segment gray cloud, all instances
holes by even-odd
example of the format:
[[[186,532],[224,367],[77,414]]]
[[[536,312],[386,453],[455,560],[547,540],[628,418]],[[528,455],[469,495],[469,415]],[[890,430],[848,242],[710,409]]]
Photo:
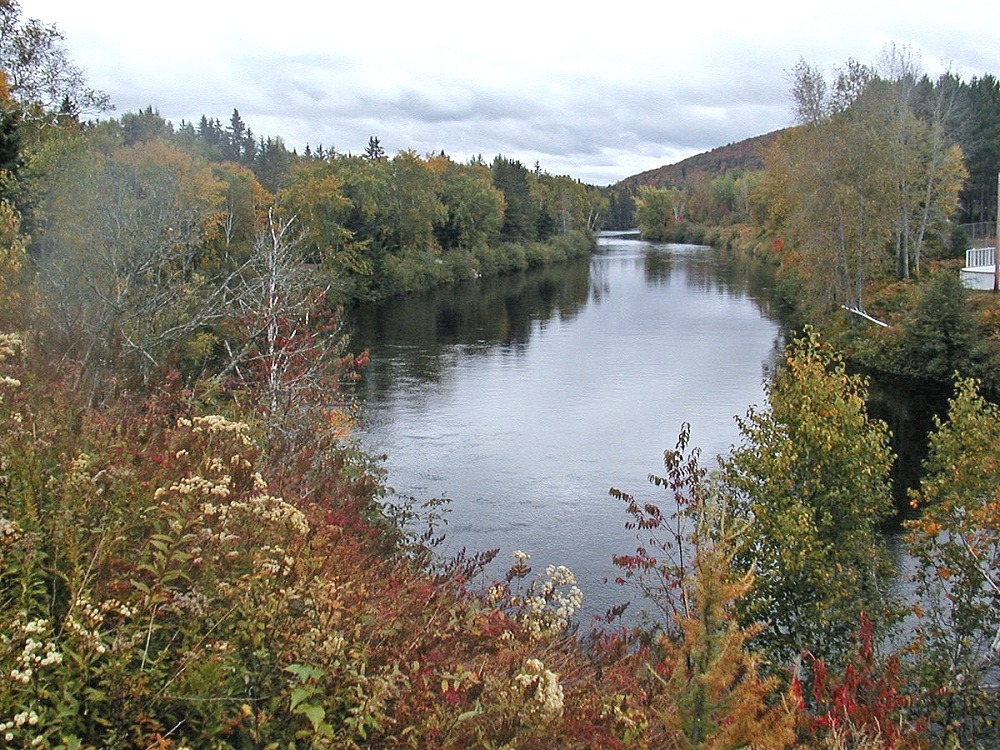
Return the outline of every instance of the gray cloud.
[[[21,0],[24,14],[56,23],[65,33],[70,54],[88,72],[93,85],[110,93],[120,112],[152,105],[175,123],[205,114],[226,121],[235,107],[257,135],[281,136],[290,147],[301,149],[306,143],[359,152],[375,133],[390,152],[408,148],[423,154],[443,150],[458,158],[499,153],[601,185],[715,147],[791,124],[788,72],[800,57],[828,71],[852,58],[873,63],[884,45],[894,42],[919,50],[928,71],[935,74],[948,67],[967,77],[1000,70],[1000,48],[995,42],[995,11],[986,0],[953,0],[947,9],[896,0],[840,0],[836,3],[789,5],[776,1],[753,4],[731,0],[682,6],[625,0],[597,12],[578,3],[510,0],[488,18],[472,15],[468,6],[455,0],[433,0],[420,4],[388,0],[381,6],[285,0],[278,9],[256,1],[179,0],[139,14],[128,0],[80,3],[75,0]]]

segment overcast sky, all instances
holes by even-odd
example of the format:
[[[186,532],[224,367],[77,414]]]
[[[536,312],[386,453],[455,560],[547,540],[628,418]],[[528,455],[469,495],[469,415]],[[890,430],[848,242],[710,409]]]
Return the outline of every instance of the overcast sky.
[[[756,2],[653,0],[509,0],[493,3],[477,1],[249,0],[21,0],[22,15],[58,25],[72,58],[85,71],[91,85],[109,94],[119,114],[151,105],[174,124],[206,114],[227,123],[235,107],[256,135],[279,136],[300,152],[306,143],[358,154],[375,134],[390,155],[405,148],[424,154],[443,150],[457,160],[500,154],[599,185],[790,124],[789,72],[799,59],[831,71],[851,58],[872,64],[890,43],[911,48],[932,76],[949,69],[968,79],[988,73],[1000,75],[1000,9],[995,0],[929,0],[763,1]]]

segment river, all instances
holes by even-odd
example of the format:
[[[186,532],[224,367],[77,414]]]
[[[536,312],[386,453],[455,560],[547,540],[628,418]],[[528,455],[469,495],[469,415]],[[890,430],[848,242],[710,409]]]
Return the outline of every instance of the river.
[[[371,360],[358,387],[362,402],[361,439],[368,451],[386,454],[387,482],[398,494],[422,500],[450,498],[443,554],[501,549],[490,575],[503,575],[515,549],[527,552],[536,573],[550,564],[569,566],[584,594],[581,623],[629,597],[608,580],[616,576],[611,554],[634,552],[636,541],[621,503],[608,495],[612,486],[649,501],[666,503],[664,494],[648,485],[647,475],[662,472],[663,449],[673,447],[682,422],[692,424],[692,440],[709,464],[739,438],[734,417],[763,399],[763,386],[781,344],[780,327],[770,314],[766,291],[753,276],[720,259],[718,251],[703,246],[650,244],[633,235],[603,234],[591,259],[417,294],[352,311],[352,349],[370,348]]]

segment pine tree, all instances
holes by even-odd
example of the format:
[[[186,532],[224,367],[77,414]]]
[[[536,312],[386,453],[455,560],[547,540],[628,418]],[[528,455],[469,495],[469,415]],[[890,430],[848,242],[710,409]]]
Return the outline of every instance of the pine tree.
[[[385,157],[385,153],[378,138],[374,135],[370,137],[367,147],[365,150],[365,156],[371,160],[378,160]]]

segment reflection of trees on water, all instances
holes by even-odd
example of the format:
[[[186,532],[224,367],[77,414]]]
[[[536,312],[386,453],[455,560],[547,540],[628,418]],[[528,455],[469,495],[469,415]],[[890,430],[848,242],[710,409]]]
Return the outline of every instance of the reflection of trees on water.
[[[552,319],[571,320],[590,302],[599,304],[611,294],[612,265],[583,259],[519,273],[436,289],[374,304],[361,305],[349,312],[352,351],[376,348],[383,356],[375,357],[364,373],[364,389],[383,393],[403,378],[436,382],[451,368],[459,355],[473,355],[501,348],[516,355],[525,348],[537,326],[543,327]],[[630,258],[650,286],[666,286],[674,273],[682,272],[686,284],[696,289],[750,298],[766,317],[775,318],[778,307],[771,299],[772,280],[767,270],[737,261],[730,253],[702,246],[653,244],[630,237],[614,238],[610,254],[617,255],[634,244],[635,256]]]
[[[649,249],[644,257],[644,270],[646,282],[653,286],[667,286],[675,266],[675,254],[670,249],[656,246]]]
[[[907,491],[917,486],[923,474],[922,463],[928,452],[928,435],[933,427],[934,415],[944,418],[947,412],[947,402],[950,392],[913,382],[876,374],[870,377],[867,406],[870,416],[885,421],[890,431],[890,445],[896,456],[891,472],[894,500],[898,517],[891,520],[890,530],[896,530],[901,519],[912,515]]]
[[[740,257],[728,251],[713,247],[693,246],[677,246],[668,249],[659,249],[650,252],[651,257],[647,262],[647,280],[656,284],[664,283],[674,269],[684,268],[686,284],[698,290],[750,298],[765,317],[780,320],[781,307],[774,292],[773,270],[765,264]]]
[[[376,358],[363,375],[367,387],[379,392],[390,387],[395,380],[405,377],[435,381],[452,366],[456,354],[484,353],[500,347],[515,353],[525,348],[536,324],[545,325],[550,319],[571,320],[586,305],[589,291],[589,260],[581,259],[529,271],[416,293],[377,304],[362,305],[348,312],[352,352],[370,348],[392,353],[387,359]]]
[[[643,255],[643,269],[646,282],[652,286],[667,286],[672,276],[679,271],[683,271],[684,283],[700,291],[749,298],[765,317],[783,323],[783,306],[775,290],[773,270],[765,263],[741,258],[730,251],[707,246],[675,244],[646,244],[647,248]]]

